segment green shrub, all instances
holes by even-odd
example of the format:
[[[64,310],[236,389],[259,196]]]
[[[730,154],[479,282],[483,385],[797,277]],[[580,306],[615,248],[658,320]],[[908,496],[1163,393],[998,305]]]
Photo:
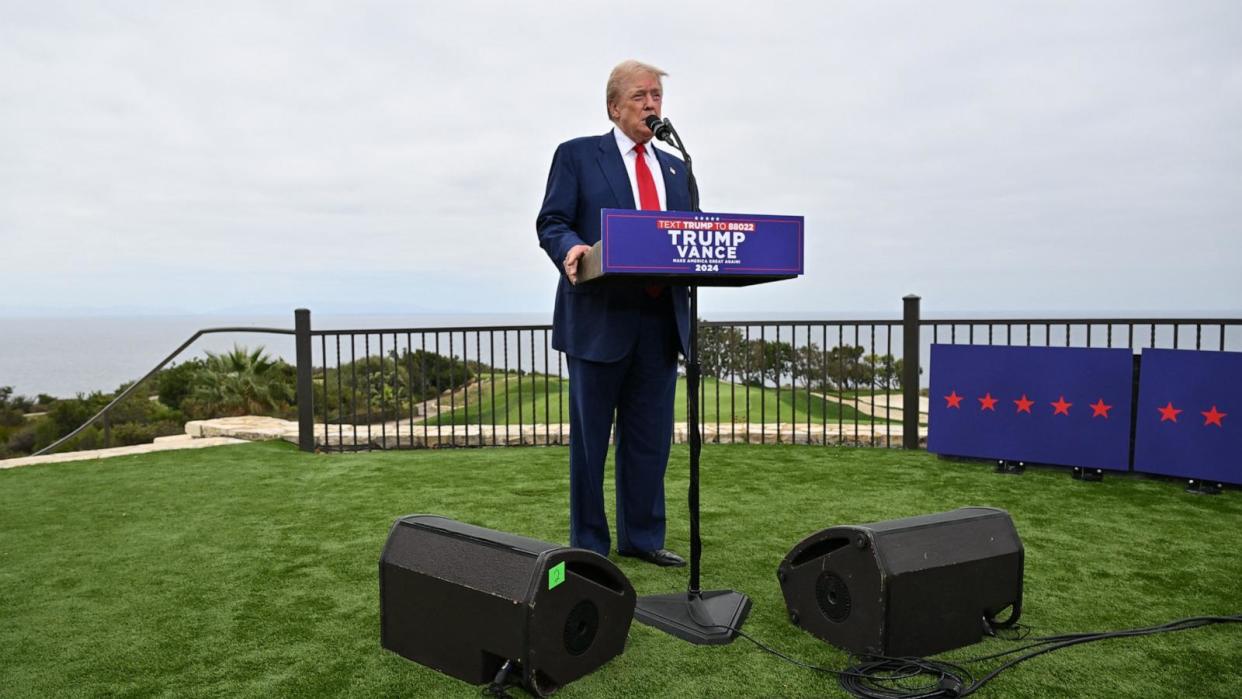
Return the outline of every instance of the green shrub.
[[[5,428],[21,426],[25,421],[24,415],[22,411],[16,408],[6,406],[0,408],[0,428]]]
[[[49,442],[68,434],[81,425],[106,404],[100,393],[92,393],[89,397],[79,394],[77,398],[59,400],[52,404],[48,410],[47,417],[54,429],[54,436]]]
[[[55,421],[49,417],[43,417],[31,424],[31,428],[35,436],[34,443],[29,451],[37,451],[46,447],[58,440],[63,435],[69,432],[61,433]]]
[[[102,430],[99,427],[94,425],[85,429],[73,438],[69,440],[60,448],[56,451],[60,452],[101,449],[105,447]]]
[[[109,421],[113,426],[132,422],[143,423],[150,421],[158,403],[145,396],[135,393],[112,407],[109,413]]]
[[[161,404],[174,409],[181,409],[183,401],[194,392],[195,378],[196,374],[204,367],[201,359],[194,359],[161,371],[156,380],[158,397]]]
[[[35,451],[35,446],[38,440],[37,429],[38,422],[34,422],[23,426],[13,431],[8,437],[5,445],[6,451],[15,456],[20,455],[27,455]]]
[[[13,390],[11,386],[0,386],[0,427],[10,427],[19,426],[24,423],[24,413],[29,410],[29,400],[19,396],[13,396]]]
[[[112,446],[124,446],[150,443],[157,437],[184,433],[182,423],[170,421],[160,421],[149,424],[127,423],[115,426],[111,432]]]

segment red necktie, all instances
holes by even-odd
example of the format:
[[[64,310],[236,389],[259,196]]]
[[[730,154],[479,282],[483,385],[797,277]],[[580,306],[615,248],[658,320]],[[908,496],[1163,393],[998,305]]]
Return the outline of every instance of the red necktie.
[[[635,145],[634,149],[637,155],[636,170],[641,210],[661,210],[658,192],[651,172],[645,160],[645,145],[640,143]]]
[[[635,145],[634,150],[637,154],[636,165],[636,171],[639,194],[640,210],[661,210],[658,193],[653,176],[645,160],[645,145],[640,143]],[[664,290],[663,285],[648,285],[645,289],[650,298],[658,298]]]

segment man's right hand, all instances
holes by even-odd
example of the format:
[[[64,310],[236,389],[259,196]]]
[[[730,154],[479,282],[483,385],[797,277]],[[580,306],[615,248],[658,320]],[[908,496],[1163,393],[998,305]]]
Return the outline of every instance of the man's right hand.
[[[568,252],[563,262],[563,266],[567,277],[571,283],[576,285],[578,281],[578,264],[581,259],[592,247],[587,245],[574,245]]]

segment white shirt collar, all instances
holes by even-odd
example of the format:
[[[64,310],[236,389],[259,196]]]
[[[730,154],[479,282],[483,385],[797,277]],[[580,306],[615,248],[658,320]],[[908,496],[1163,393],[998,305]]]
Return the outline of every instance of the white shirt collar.
[[[620,151],[624,155],[630,153],[638,143],[633,140],[619,128],[614,127],[613,132]],[[650,153],[653,149],[649,140],[645,148],[646,152]]]

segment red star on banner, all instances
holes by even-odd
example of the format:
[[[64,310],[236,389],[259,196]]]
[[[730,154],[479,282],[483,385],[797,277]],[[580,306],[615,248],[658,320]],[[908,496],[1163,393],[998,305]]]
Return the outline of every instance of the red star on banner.
[[[953,390],[950,395],[944,397],[947,402],[946,408],[956,408],[960,409],[960,403],[963,397],[959,395]]]
[[[1222,420],[1228,413],[1219,412],[1214,404],[1210,411],[1201,411],[1201,414],[1205,416],[1205,421],[1204,426],[1214,424],[1219,427],[1223,427]]]
[[[981,410],[990,410],[995,412],[995,405],[998,399],[992,398],[989,391],[984,397],[978,398],[981,404]]]
[[[1094,404],[1088,404],[1093,410],[1092,418],[1101,416],[1107,419],[1109,417],[1108,412],[1113,406],[1105,404],[1101,398]]]
[[[1069,408],[1073,404],[1065,401],[1062,394],[1057,402],[1050,403],[1054,408],[1054,415],[1060,414],[1069,415]]]
[[[1168,421],[1177,422],[1177,415],[1184,410],[1174,408],[1170,400],[1166,406],[1158,408],[1158,409],[1161,414],[1161,422]]]
[[[1025,393],[1024,393],[1021,398],[1013,401],[1016,404],[1018,413],[1024,412],[1030,414],[1031,412],[1031,406],[1036,402],[1028,399]]]

